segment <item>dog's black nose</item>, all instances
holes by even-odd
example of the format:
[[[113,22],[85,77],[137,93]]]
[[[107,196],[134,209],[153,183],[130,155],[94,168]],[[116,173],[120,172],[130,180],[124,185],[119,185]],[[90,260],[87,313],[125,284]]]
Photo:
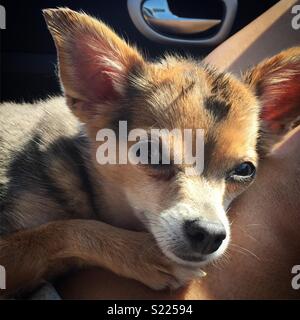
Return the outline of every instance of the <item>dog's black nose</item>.
[[[198,252],[205,255],[210,254],[216,251],[221,245],[223,241],[226,237],[226,232],[225,228],[223,224],[218,222],[212,222],[198,219],[196,220],[189,220],[184,223],[184,229],[186,236],[190,242],[193,249]]]

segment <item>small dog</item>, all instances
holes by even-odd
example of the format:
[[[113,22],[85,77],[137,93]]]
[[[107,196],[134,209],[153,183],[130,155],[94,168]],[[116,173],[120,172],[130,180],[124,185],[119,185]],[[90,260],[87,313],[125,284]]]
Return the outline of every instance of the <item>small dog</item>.
[[[253,180],[258,162],[289,129],[300,113],[300,48],[292,48],[263,62],[249,71],[239,80],[229,74],[219,73],[213,68],[190,59],[168,56],[156,62],[147,62],[137,50],[127,44],[103,23],[85,14],[64,8],[44,10],[44,16],[57,48],[60,78],[65,97],[52,98],[32,105],[5,103],[0,106],[0,262],[7,270],[7,289],[0,292],[9,295],[33,289],[42,279],[54,277],[75,266],[94,265],[109,269],[118,274],[135,279],[154,289],[175,288],[204,273],[198,268],[224,254],[230,238],[229,222],[226,212],[231,201],[248,187]],[[120,120],[127,121],[129,128],[204,129],[204,167],[201,175],[185,175],[184,166],[171,163],[167,165],[99,164],[95,156],[100,143],[95,139],[100,128],[109,128],[116,131]]]

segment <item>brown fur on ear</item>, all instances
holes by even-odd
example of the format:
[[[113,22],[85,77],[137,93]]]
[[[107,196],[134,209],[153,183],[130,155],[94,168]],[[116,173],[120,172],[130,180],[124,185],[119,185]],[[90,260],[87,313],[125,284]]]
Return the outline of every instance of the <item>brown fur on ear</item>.
[[[245,74],[244,79],[254,91],[260,101],[261,107],[261,119],[262,123],[259,150],[262,154],[267,153],[275,142],[290,129],[292,124],[300,115],[300,47],[295,47],[284,51],[271,58],[264,61]]]
[[[58,54],[60,78],[66,95],[70,104],[80,101],[99,103],[113,100],[121,94],[126,81],[126,77],[132,68],[143,63],[143,59],[139,53],[116,35],[113,31],[102,22],[83,13],[79,13],[66,8],[42,10],[49,29],[54,39]]]

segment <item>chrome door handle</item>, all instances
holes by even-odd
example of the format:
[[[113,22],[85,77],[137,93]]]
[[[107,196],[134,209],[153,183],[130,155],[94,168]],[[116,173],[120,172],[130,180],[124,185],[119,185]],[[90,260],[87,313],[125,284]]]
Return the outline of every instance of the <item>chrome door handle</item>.
[[[237,10],[238,0],[219,0],[223,3],[224,11],[222,21],[215,19],[200,19],[182,18],[175,15],[170,11],[167,0],[127,0],[127,5],[130,17],[138,30],[148,38],[154,41],[170,45],[174,45],[215,46],[224,40],[229,34],[235,18]],[[201,36],[201,32],[208,30],[220,24],[219,28],[214,34],[210,35]],[[196,34],[191,38],[186,36]]]
[[[204,19],[182,18],[175,15],[170,11],[169,6],[167,0],[146,0],[142,5],[142,13],[144,17],[148,24],[153,27],[159,31],[176,34],[192,34],[202,32],[208,30],[213,27],[221,23],[221,20],[217,19]]]

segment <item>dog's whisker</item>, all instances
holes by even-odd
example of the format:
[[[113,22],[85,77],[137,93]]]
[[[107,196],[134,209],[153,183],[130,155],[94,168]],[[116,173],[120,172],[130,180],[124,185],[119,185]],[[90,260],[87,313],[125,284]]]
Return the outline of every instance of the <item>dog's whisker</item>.
[[[231,243],[231,246],[241,250],[251,255],[259,261],[262,260],[259,257],[250,250],[246,248],[233,243]]]

